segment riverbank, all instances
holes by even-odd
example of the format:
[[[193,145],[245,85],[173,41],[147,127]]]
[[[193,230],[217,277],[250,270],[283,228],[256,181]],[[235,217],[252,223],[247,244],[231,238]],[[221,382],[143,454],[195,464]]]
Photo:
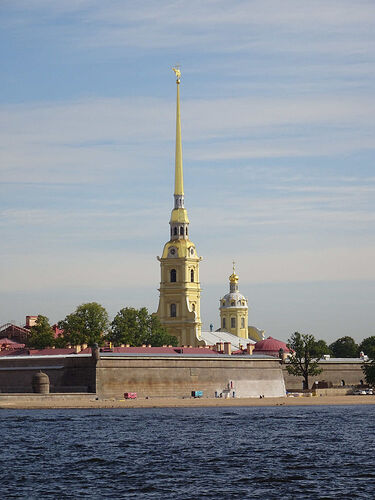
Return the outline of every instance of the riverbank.
[[[268,398],[259,399],[255,398],[227,399],[217,398],[213,399],[207,398],[196,399],[192,398],[157,398],[132,400],[96,399],[95,395],[63,395],[52,394],[48,395],[30,395],[0,395],[0,409],[55,409],[64,408],[75,409],[136,408],[216,407],[262,407],[285,406],[314,406],[337,405],[375,405],[375,395],[357,396],[350,395],[340,396],[300,397]]]

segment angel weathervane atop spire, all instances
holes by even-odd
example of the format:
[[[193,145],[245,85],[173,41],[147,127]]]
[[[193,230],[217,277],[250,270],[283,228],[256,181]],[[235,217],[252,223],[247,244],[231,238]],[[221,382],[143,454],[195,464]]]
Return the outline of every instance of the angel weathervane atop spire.
[[[180,67],[181,66],[177,65],[171,69],[174,71],[174,72],[176,76],[176,83],[178,84],[180,83],[181,75]]]

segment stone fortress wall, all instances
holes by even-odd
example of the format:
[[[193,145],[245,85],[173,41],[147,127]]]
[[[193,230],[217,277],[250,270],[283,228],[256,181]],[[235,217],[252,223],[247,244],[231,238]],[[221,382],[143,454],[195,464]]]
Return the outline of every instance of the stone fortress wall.
[[[285,389],[299,392],[302,388],[302,378],[289,375],[285,366],[276,358],[267,357],[224,355],[178,355],[174,356],[152,355],[147,356],[143,355],[113,356],[103,353],[97,362],[89,355],[0,357],[0,393],[32,393],[32,377],[40,370],[47,374],[50,380],[50,392],[61,393],[83,392],[96,394],[103,398],[110,397],[121,398],[125,392],[137,392],[140,397],[190,397],[191,391],[202,390],[205,397],[214,397],[222,393],[223,397],[232,396],[235,391],[235,397],[276,397],[285,395]],[[363,361],[359,360],[321,361],[323,372],[315,377],[310,377],[310,389],[316,381],[323,381],[335,387],[350,386],[359,386],[365,382],[362,370]]]
[[[161,357],[143,358],[142,357],[117,359],[113,357],[102,357],[99,361],[97,367],[97,392],[99,396],[122,397],[124,391],[137,392],[139,397],[190,397],[192,391],[203,391],[204,397],[226,396],[233,397],[233,391],[236,397],[258,397],[262,394],[266,397],[279,397],[285,395],[285,386],[279,361],[275,359],[251,359],[251,356],[241,357],[231,356],[189,357],[165,358]]]

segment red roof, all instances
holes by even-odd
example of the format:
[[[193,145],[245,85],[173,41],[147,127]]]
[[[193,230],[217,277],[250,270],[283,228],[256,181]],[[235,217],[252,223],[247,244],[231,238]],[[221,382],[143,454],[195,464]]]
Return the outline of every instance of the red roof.
[[[201,355],[210,354],[218,354],[217,352],[207,348],[185,347],[114,347],[110,349],[108,348],[101,348],[102,353],[110,352],[121,353],[144,353],[161,354],[165,353],[178,354],[203,354]]]
[[[257,342],[254,347],[254,353],[259,353],[273,355],[278,355],[280,349],[283,349],[284,352],[289,353],[290,351],[285,342],[280,341],[269,336],[267,339]]]
[[[12,349],[24,348],[25,346],[25,344],[21,344],[11,340],[6,337],[0,339],[0,346],[4,346],[14,348]]]
[[[114,352],[115,353],[156,354],[163,354],[167,353],[172,354],[189,354],[212,355],[218,355],[219,353],[208,348],[182,347],[118,347],[108,348],[104,347],[99,349],[102,354]],[[18,355],[30,356],[37,355],[66,355],[75,354],[75,348],[47,348],[39,350],[35,349],[22,348],[15,351],[11,349],[0,351],[0,356],[13,355],[17,354]],[[91,354],[91,347],[84,348],[77,354]]]

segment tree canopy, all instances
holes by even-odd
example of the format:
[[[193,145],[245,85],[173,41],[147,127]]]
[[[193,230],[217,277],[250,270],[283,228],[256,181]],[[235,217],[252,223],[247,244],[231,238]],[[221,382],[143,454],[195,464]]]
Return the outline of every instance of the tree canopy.
[[[304,380],[303,383],[303,389],[309,389],[309,376],[314,376],[320,374],[322,371],[318,364],[319,359],[325,354],[324,347],[321,343],[316,341],[313,335],[303,334],[296,332],[288,340],[287,344],[288,348],[294,351],[286,367],[288,373],[297,376],[302,376]]]
[[[371,359],[374,360],[375,358],[375,336],[371,336],[364,339],[359,346],[359,352],[362,352],[361,351]]]
[[[332,355],[332,351],[330,347],[330,346],[327,345],[326,341],[322,340],[317,340],[319,341],[315,341],[314,345],[310,353],[313,356],[320,358],[324,355]]]
[[[30,331],[30,335],[27,340],[27,346],[37,349],[43,349],[47,347],[52,347],[54,344],[54,336],[53,331],[49,323],[49,319],[45,316],[41,315],[38,315],[35,325],[31,327]]]
[[[364,373],[366,381],[367,384],[373,387],[375,387],[375,359],[374,359],[370,362],[365,363],[362,367],[362,369]]]
[[[59,328],[63,330],[63,340],[67,343],[73,345],[78,345],[87,344],[91,346],[96,343],[99,345],[103,345],[104,341],[104,335],[106,334],[109,325],[108,314],[104,307],[94,301],[90,303],[84,303],[77,307],[75,312],[68,315],[63,320],[58,323]]]
[[[352,337],[348,336],[345,336],[338,339],[329,346],[331,350],[334,357],[341,358],[353,358],[358,356],[358,346]]]
[[[138,346],[151,344],[153,346],[172,345],[177,346],[177,338],[168,334],[165,328],[161,325],[157,316],[148,313],[147,308],[136,309],[127,306],[119,311],[111,323],[111,330],[107,338],[112,341],[115,345],[128,344],[132,346]]]

